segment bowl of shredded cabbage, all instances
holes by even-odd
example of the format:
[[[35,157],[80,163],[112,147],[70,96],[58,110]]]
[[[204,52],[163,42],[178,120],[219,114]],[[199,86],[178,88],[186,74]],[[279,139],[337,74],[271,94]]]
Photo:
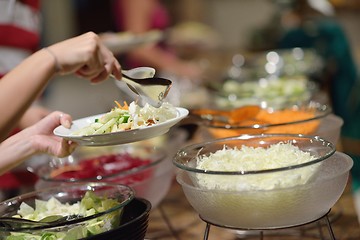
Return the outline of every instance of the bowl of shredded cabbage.
[[[259,135],[243,135],[235,137],[219,139],[187,146],[179,150],[172,161],[178,169],[176,179],[181,186],[188,201],[199,214],[202,219],[215,225],[239,229],[264,229],[294,226],[310,222],[326,215],[343,193],[353,161],[349,156],[337,151],[332,143],[317,136],[311,136],[291,134],[263,134]]]
[[[60,216],[69,217],[66,221],[56,222],[49,222],[45,225],[37,226],[29,226],[25,225],[11,226],[4,225],[0,226],[0,239],[20,239],[24,240],[43,239],[64,239],[71,240],[82,239],[109,231],[118,228],[122,222],[122,216],[124,207],[132,201],[134,197],[134,191],[129,187],[125,185],[108,183],[99,183],[86,182],[88,183],[74,184],[50,188],[46,188],[36,191],[27,193],[4,201],[0,203],[0,216],[20,218],[41,222],[48,221],[49,218]]]

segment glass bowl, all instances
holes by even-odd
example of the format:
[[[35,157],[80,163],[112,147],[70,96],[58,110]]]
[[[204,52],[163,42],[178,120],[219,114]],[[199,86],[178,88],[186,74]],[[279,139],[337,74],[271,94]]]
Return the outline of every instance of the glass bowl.
[[[168,154],[166,150],[158,147],[136,145],[132,144],[121,145],[105,147],[79,147],[71,156],[64,158],[53,158],[49,159],[49,163],[32,170],[39,178],[34,189],[42,189],[43,187],[65,185],[71,183],[94,181],[109,182],[127,185],[134,189],[136,197],[148,199],[151,203],[154,209],[166,195],[170,187],[174,174],[174,169],[170,159],[168,159]]]
[[[324,129],[319,126],[324,124],[323,122],[325,118],[331,114],[331,109],[328,105],[315,102],[311,102],[307,104],[293,105],[289,107],[281,109],[266,108],[258,107],[258,111],[252,113],[244,119],[235,123],[231,123],[224,121],[215,121],[211,118],[206,117],[201,119],[200,122],[205,134],[208,133],[209,137],[218,138],[231,137],[243,134],[260,134],[264,133],[269,134],[277,133],[288,134],[296,134],[315,135],[319,129]],[[254,105],[243,106],[243,109],[254,107]],[[340,131],[341,124],[340,123],[337,130]]]
[[[256,80],[238,81],[229,79],[222,84],[221,89],[214,92],[214,104],[220,108],[231,108],[249,105],[261,105],[278,109],[284,108],[292,104],[306,103],[310,101],[318,91],[318,88],[316,84],[305,77],[300,77],[284,77],[272,79],[264,78],[260,78]]]
[[[21,195],[7,200],[0,203],[0,216],[5,217],[9,217],[16,216],[38,221],[49,215],[60,215],[64,216],[73,215],[79,215],[81,217],[59,223],[53,223],[43,226],[17,226],[13,228],[6,226],[0,227],[0,239],[14,239],[15,237],[27,239],[35,239],[35,237],[47,236],[50,239],[63,239],[66,235],[66,239],[78,239],[102,233],[117,228],[121,222],[123,208],[134,199],[134,191],[129,187],[124,185],[107,183],[94,183],[88,182],[80,184],[71,184],[64,186],[59,186],[52,188],[46,188]]]
[[[239,229],[266,229],[287,227],[307,223],[325,215],[337,201],[343,192],[348,179],[349,171],[354,161],[348,156],[336,151],[333,144],[319,137],[312,136],[285,134],[262,134],[260,135],[242,135],[238,137],[219,139],[192,145],[182,148],[175,156],[173,162],[178,169],[176,179],[181,186],[188,201],[204,220],[216,225]],[[261,161],[255,162],[255,156],[245,152],[238,154],[224,154],[217,159],[210,160],[211,168],[198,168],[197,163],[199,157],[212,157],[217,152],[228,148],[232,149],[245,147],[259,149],[268,148],[281,143],[286,143],[297,147],[300,151],[311,155],[312,159],[299,163],[296,156],[287,150],[281,149],[276,152],[261,155]],[[250,169],[241,169],[242,166],[251,163],[255,166]],[[275,165],[263,165],[267,162]],[[247,155],[247,160],[243,158]]]

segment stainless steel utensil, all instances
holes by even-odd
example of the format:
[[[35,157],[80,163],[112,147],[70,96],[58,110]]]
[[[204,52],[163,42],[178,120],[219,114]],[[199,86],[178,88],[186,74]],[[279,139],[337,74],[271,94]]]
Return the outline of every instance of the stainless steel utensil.
[[[83,216],[79,215],[74,214],[74,215],[63,216],[61,215],[51,215],[44,218],[38,221],[35,221],[22,218],[12,217],[0,217],[0,228],[5,227],[9,229],[14,229],[28,227],[38,227],[52,225],[57,225],[63,223],[67,221],[74,220]]]
[[[160,107],[164,98],[166,97],[171,87],[172,83],[169,79],[162,78],[158,77],[154,77],[155,72],[151,72],[152,68],[142,67],[124,71],[122,71],[122,78],[121,80],[125,82],[130,89],[142,99],[146,102],[155,107]],[[113,75],[110,76],[114,77]]]

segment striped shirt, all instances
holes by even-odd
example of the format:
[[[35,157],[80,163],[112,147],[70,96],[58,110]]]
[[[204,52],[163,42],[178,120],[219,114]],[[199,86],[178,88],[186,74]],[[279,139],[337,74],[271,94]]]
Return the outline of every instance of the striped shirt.
[[[22,60],[30,55],[39,48],[40,40],[40,4],[39,0],[0,0],[0,77],[5,74],[21,62]]]

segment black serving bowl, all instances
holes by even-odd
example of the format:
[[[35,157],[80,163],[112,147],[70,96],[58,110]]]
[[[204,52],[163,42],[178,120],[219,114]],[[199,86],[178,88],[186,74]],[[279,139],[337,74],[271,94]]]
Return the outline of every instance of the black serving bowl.
[[[141,198],[134,198],[129,204],[124,207],[122,218],[122,224],[117,228],[97,235],[86,238],[86,240],[101,240],[105,239],[120,240],[144,240],[148,226],[149,215],[151,208],[151,204],[148,200]]]

